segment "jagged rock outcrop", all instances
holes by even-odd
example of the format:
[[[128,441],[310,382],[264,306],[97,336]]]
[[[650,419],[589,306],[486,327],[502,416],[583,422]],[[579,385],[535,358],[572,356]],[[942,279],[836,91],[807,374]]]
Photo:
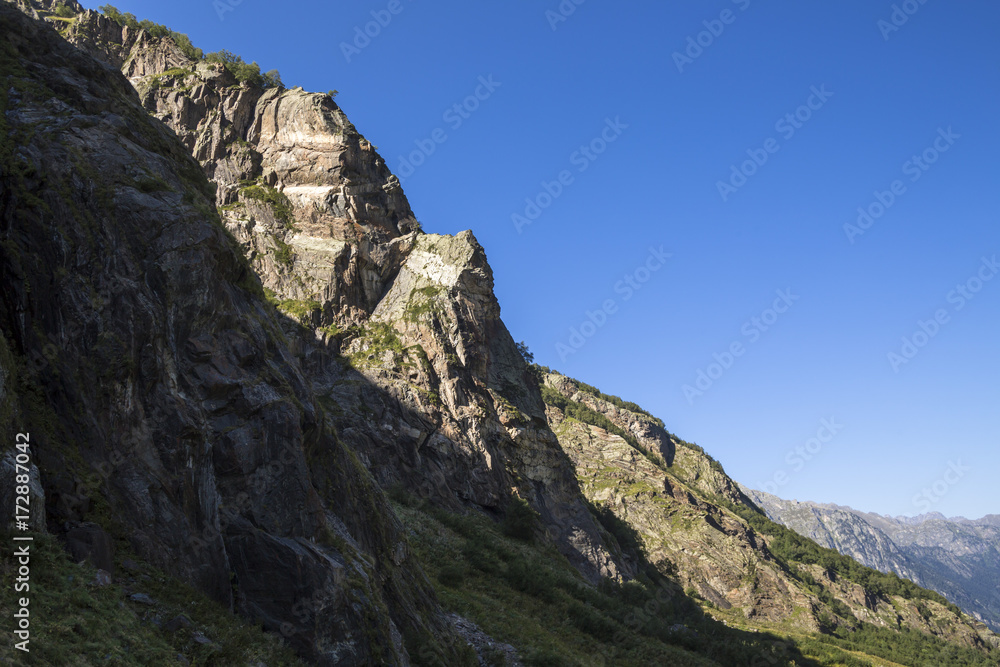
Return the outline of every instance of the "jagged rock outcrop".
[[[547,409],[547,417],[560,445],[573,462],[584,495],[612,524],[618,523],[618,537],[638,543],[649,562],[720,609],[740,612],[745,619],[768,626],[776,624],[814,632],[829,624],[865,622],[877,626],[893,628],[906,627],[973,647],[997,644],[997,638],[986,627],[960,616],[939,601],[905,599],[897,595],[878,595],[817,565],[786,563],[772,555],[771,536],[758,533],[731,509],[740,506],[757,512],[756,505],[713,459],[695,446],[672,438],[676,453],[672,467],[655,454],[650,439],[640,439],[634,429],[625,429],[626,424],[652,419],[614,397],[600,398],[579,382],[550,371],[543,376],[545,386],[556,393]],[[564,403],[567,411],[583,405],[632,438],[635,444],[592,423],[568,417],[559,405]],[[803,578],[806,573],[820,589]]]
[[[253,271],[214,213],[213,191],[196,163],[171,131],[145,113],[133,88],[119,73],[79,52],[48,28],[2,3],[0,7],[0,124],[0,324],[5,394],[2,429],[8,443],[17,424],[32,432],[32,449],[45,489],[48,524],[55,530],[93,520],[143,559],[187,581],[287,639],[315,664],[408,663],[403,634],[449,635],[451,631],[418,564],[409,557],[405,537],[376,484],[341,439],[307,380]]]
[[[751,628],[779,622],[798,630],[816,630],[832,607],[783,564],[733,505],[752,505],[718,464],[698,448],[671,436],[660,421],[557,376],[541,378],[550,388],[604,416],[627,440],[569,418],[543,403],[536,369],[527,366],[500,317],[486,254],[470,231],[454,236],[424,235],[394,175],[329,96],[238,79],[230,66],[190,58],[176,43],[68,3],[76,18],[53,21],[54,0],[17,0],[23,13],[55,24],[33,21],[0,4],[2,98],[0,108],[0,432],[31,422],[48,527],[74,538],[80,556],[110,563],[109,544],[130,550],[281,636],[316,664],[409,664],[414,651],[433,650],[433,663],[458,664],[464,645],[444,615],[381,489],[401,486],[439,508],[504,517],[515,495],[528,500],[541,519],[535,547],[551,556],[554,545],[589,581],[640,575],[645,559],[615,534],[623,523],[636,533],[654,564],[724,611],[740,610]],[[976,647],[976,631],[945,607],[924,613],[905,600],[874,599],[862,588],[818,570],[811,576],[853,612],[833,622],[861,620],[892,627],[915,627]]]
[[[789,618],[797,606],[809,607],[810,598],[788,584],[787,577],[767,551],[765,543],[736,516],[703,500],[689,487],[649,461],[620,437],[576,420],[568,419],[556,408],[549,408],[549,418],[563,448],[574,463],[584,493],[595,506],[606,508],[640,535],[648,559],[666,574],[676,573],[683,585],[723,608],[741,607],[748,618],[776,621]],[[799,617],[805,629],[816,629],[809,617]]]
[[[328,95],[238,83],[223,65],[191,60],[169,39],[149,38],[94,12],[84,12],[66,32],[67,39],[96,56],[112,51],[107,60],[130,78],[147,110],[173,130],[216,184],[216,200],[226,228],[235,236],[275,304],[313,332],[298,344],[308,347],[309,376],[338,407],[334,421],[383,486],[406,481],[445,505],[467,504],[501,516],[513,492],[526,497],[541,514],[547,535],[588,577],[629,575],[602,544],[601,532],[581,501],[572,468],[547,427],[538,390],[502,321],[485,253],[469,232],[451,238],[423,234],[394,175]],[[355,391],[359,374],[385,391],[388,398]],[[354,371],[335,363],[340,348],[354,362]],[[377,405],[377,425],[368,417]]]
[[[632,410],[623,405],[618,405],[596,394],[589,388],[577,381],[554,372],[548,372],[545,378],[545,384],[569,400],[576,402],[604,416],[613,424],[634,438],[639,447],[659,458],[666,466],[675,470],[677,475],[693,488],[711,496],[718,496],[739,504],[748,504],[748,499],[717,462],[700,448],[677,438],[666,430],[662,421],[645,413]]]
[[[892,518],[835,505],[785,500],[764,492],[743,489],[774,520],[823,545],[850,556],[861,563],[884,572],[894,572],[921,585],[939,592],[988,625],[995,631],[1000,630],[1000,593],[995,584],[1000,574],[1000,520],[994,515],[975,521],[964,519],[948,519],[939,514]]]

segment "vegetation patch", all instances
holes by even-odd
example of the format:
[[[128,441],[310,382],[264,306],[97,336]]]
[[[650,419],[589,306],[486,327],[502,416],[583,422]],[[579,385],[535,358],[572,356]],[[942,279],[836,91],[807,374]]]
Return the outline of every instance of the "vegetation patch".
[[[599,664],[644,667],[651,665],[813,665],[796,648],[772,634],[743,632],[716,622],[702,612],[701,606],[684,595],[678,584],[653,570],[626,584],[604,579],[598,586],[589,585],[553,547],[504,535],[504,527],[479,514],[456,515],[420,502],[402,490],[389,494],[409,531],[414,550],[427,567],[438,596],[445,608],[471,619],[495,639],[515,645],[526,666]]]
[[[140,586],[139,591],[150,596],[153,605],[133,600],[119,584],[97,586],[95,569],[89,566],[73,563],[55,538],[47,534],[36,534],[31,545],[31,653],[25,654],[16,650],[10,641],[0,646],[0,662],[16,664],[58,665],[107,664],[132,666],[181,664],[178,655],[195,665],[242,665],[263,663],[273,665],[303,665],[276,637],[265,633],[257,626],[234,615],[199,592],[143,563],[133,563],[139,569],[132,574]],[[0,579],[4,590],[13,591],[17,563],[9,538],[0,541]],[[173,633],[160,626],[181,616],[185,619]],[[119,564],[118,571],[129,572]]]
[[[293,208],[288,197],[276,189],[266,185],[256,184],[241,188],[239,192],[243,197],[270,205],[276,219],[287,228],[292,228],[294,220],[293,213]]]
[[[292,246],[286,243],[281,239],[275,236],[272,239],[275,245],[274,256],[275,254],[275,260],[280,264],[287,267],[291,267],[294,261],[295,254]]]
[[[570,400],[554,389],[546,385],[542,385],[541,392],[543,400],[546,404],[560,409],[566,416],[587,424],[601,428],[610,433],[620,436],[631,446],[641,453],[652,463],[658,467],[662,467],[662,461],[654,454],[642,446],[634,436],[617,426],[605,416],[580,403]]]
[[[404,355],[406,349],[395,330],[390,325],[383,322],[370,322],[365,326],[354,330],[354,337],[361,340],[360,348],[349,356],[349,360],[355,367],[373,362],[377,363],[384,358],[387,352],[391,352],[395,360]]]
[[[438,297],[446,290],[443,286],[431,285],[416,289],[411,291],[403,314],[403,318],[408,321],[415,322],[419,320],[425,313],[436,311],[435,302]]]

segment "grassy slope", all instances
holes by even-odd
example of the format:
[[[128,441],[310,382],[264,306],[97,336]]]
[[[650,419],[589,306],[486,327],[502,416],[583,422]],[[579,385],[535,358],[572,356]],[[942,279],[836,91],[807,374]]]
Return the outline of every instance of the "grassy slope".
[[[120,577],[132,578],[131,592],[144,593],[154,600],[153,606],[131,600],[128,591],[120,584],[101,586],[94,584],[96,571],[88,565],[73,563],[54,537],[37,533],[31,545],[30,604],[31,632],[30,655],[13,648],[13,639],[0,644],[0,662],[28,665],[113,665],[134,666],[187,664],[179,655],[194,665],[250,665],[262,660],[270,667],[302,664],[280,641],[182,583],[140,563],[132,571],[123,568],[123,558],[116,565]],[[4,535],[0,541],[0,615],[10,620],[16,598],[13,589],[16,568],[11,539]],[[170,632],[158,626],[184,613],[192,625]]]
[[[597,587],[587,586],[563,557],[550,548],[505,536],[503,527],[480,515],[457,516],[423,505],[399,490],[394,493],[396,511],[409,529],[414,550],[425,564],[443,606],[472,620],[495,639],[515,645],[527,665],[544,666],[596,665],[792,665],[816,667],[894,665],[851,646],[837,647],[832,638],[735,628],[739,618],[725,618],[728,626],[711,616],[725,617],[705,603],[688,599],[674,582],[650,572],[623,587],[607,580]]]
[[[848,611],[845,625],[830,628],[826,634],[802,635],[800,630],[784,624],[756,624],[753,629],[766,630],[791,640],[806,654],[824,664],[873,665],[891,665],[890,660],[899,660],[908,665],[974,665],[991,666],[999,663],[996,650],[988,652],[962,647],[908,628],[898,631],[858,623]],[[772,522],[755,508],[736,504],[726,499],[692,489],[692,493],[739,516],[760,534],[766,535],[772,552],[802,587],[820,595],[821,600],[833,610],[844,610],[807,572],[809,565],[820,565],[839,576],[859,584],[873,593],[887,599],[897,596],[905,600],[930,601],[940,604],[944,611],[960,614],[960,610],[936,593],[920,588],[911,582],[864,567],[834,551],[823,548]],[[549,404],[564,410],[571,406],[575,418],[607,430],[606,419],[588,420],[593,411],[560,395],[555,401],[551,400],[552,390],[543,396]],[[735,627],[750,627],[740,613],[726,613],[711,606],[709,613]],[[681,471],[666,467],[653,460],[668,476]],[[682,446],[704,453],[700,448],[680,442]],[[621,407],[622,400],[612,396],[612,403]],[[595,390],[588,393],[607,399]],[[710,464],[716,462],[704,454]],[[848,625],[857,628],[849,631]],[[582,385],[574,380],[578,388]]]

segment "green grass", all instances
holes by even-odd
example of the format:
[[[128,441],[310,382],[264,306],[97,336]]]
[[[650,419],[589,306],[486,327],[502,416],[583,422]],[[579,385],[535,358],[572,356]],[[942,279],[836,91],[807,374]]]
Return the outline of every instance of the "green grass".
[[[444,292],[444,288],[440,286],[432,285],[421,288],[412,290],[403,313],[403,319],[414,322],[418,320],[425,314],[429,312],[435,312],[435,300]]]
[[[401,488],[390,493],[397,512],[410,532],[411,545],[426,567],[444,608],[469,618],[495,639],[515,645],[526,665],[711,665],[765,664],[770,665],[815,665],[776,636],[731,629],[706,617],[698,604],[684,595],[676,583],[652,572],[624,585],[606,580],[596,587],[585,582],[576,570],[553,547],[505,536],[503,526],[475,513],[464,517],[418,503]],[[689,629],[674,633],[670,628],[678,623]]]
[[[290,317],[303,326],[311,328],[314,314],[321,309],[322,305],[319,301],[311,300],[279,299],[274,291],[264,287],[263,291],[266,301],[275,307],[282,313]]]
[[[355,367],[371,362],[378,363],[382,360],[386,353],[391,351],[395,358],[402,357],[407,350],[394,329],[388,324],[381,322],[370,322],[364,327],[356,330],[356,337],[363,341],[360,349],[349,356],[349,360]]]
[[[0,663],[8,660],[24,665],[180,665],[179,654],[195,665],[245,665],[260,660],[269,665],[301,665],[292,652],[271,636],[196,591],[150,567],[142,565],[139,572],[129,574],[138,579],[137,590],[149,595],[157,602],[153,607],[131,601],[119,584],[102,587],[94,585],[95,569],[73,563],[53,536],[37,533],[31,547],[29,604],[31,623],[30,654],[13,649],[11,635],[0,647]],[[0,579],[4,593],[2,607],[6,618],[13,603],[14,559],[12,555],[12,541],[5,535],[0,544]],[[158,628],[152,621],[154,614],[165,622],[182,613],[192,621],[192,626],[170,633]],[[212,641],[211,646],[194,641],[194,632],[200,632]]]
[[[616,425],[604,415],[595,411],[583,404],[570,400],[554,389],[546,385],[542,385],[541,390],[542,399],[548,405],[559,408],[565,416],[593,426],[596,426],[621,437],[631,446],[641,453],[652,463],[658,467],[662,467],[663,463],[656,455],[642,446],[634,436]]]
[[[289,199],[283,193],[272,187],[260,184],[255,184],[240,189],[240,194],[245,198],[262,202],[271,206],[276,219],[287,228],[292,228],[294,223],[293,208]]]

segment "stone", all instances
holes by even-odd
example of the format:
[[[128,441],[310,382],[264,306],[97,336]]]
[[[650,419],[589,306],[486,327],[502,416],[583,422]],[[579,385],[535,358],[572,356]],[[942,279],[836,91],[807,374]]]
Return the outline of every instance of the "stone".
[[[78,523],[69,528],[65,534],[66,548],[75,562],[86,562],[109,573],[114,573],[114,544],[110,535],[99,526],[92,523]]]

